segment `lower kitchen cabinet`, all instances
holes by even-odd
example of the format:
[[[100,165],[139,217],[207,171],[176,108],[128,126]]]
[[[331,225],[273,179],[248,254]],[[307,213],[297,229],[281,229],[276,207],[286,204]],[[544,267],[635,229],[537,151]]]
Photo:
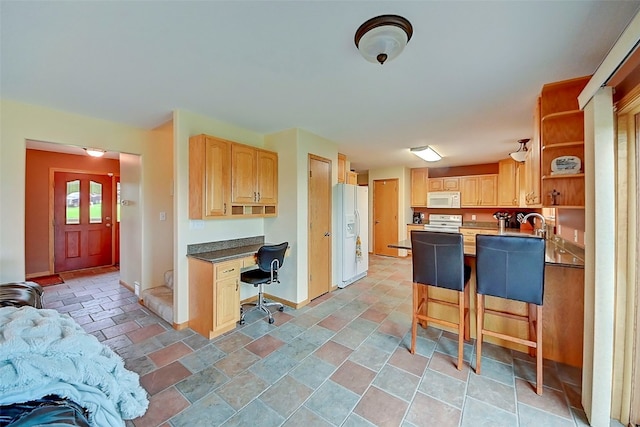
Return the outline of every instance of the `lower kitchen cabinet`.
[[[236,324],[240,319],[240,274],[243,263],[242,259],[214,263],[190,258],[189,263],[189,327],[200,334],[210,339],[235,328]]]

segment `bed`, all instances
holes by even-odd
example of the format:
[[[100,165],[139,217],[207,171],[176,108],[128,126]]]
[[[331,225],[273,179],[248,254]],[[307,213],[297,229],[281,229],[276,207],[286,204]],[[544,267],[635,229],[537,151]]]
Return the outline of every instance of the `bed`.
[[[122,359],[108,347],[86,332],[70,317],[53,310],[25,306],[19,307],[0,307],[0,426],[22,427],[38,425],[117,426],[125,426],[124,420],[140,417],[146,412],[148,405],[147,392],[140,386],[138,375],[126,369]]]

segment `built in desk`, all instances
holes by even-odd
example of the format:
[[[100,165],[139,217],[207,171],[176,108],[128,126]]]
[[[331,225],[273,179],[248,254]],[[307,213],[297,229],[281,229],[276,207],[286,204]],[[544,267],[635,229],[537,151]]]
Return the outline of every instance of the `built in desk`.
[[[584,319],[584,260],[579,257],[564,250],[553,242],[547,239],[545,259],[545,285],[543,301],[543,357],[558,362],[582,368],[583,331]],[[528,337],[528,323],[487,315],[484,322],[488,328],[507,334]],[[472,297],[470,304],[471,337],[476,338],[476,301],[474,296],[476,287],[475,272],[475,247],[465,246],[465,262],[473,269],[469,284]],[[517,312],[524,315],[527,311],[525,303],[494,297],[486,296],[486,307],[496,310]],[[458,313],[456,308],[434,304],[429,306],[430,315],[457,322]],[[433,297],[457,302],[457,293],[446,289],[433,288],[430,292]],[[527,347],[492,337],[486,335],[485,340],[504,347],[512,348],[524,352],[528,351]],[[407,239],[388,246],[394,248],[411,250],[411,241]],[[508,232],[504,234],[527,235],[537,239],[529,233]]]

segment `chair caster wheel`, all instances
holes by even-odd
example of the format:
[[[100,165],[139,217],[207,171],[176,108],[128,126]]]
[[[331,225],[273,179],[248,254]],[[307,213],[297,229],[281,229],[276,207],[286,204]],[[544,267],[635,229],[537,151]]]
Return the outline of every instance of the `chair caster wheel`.
[[[244,325],[245,324],[245,320],[241,320],[238,322],[240,325]]]
[[[269,318],[268,322],[270,323],[268,324],[273,324],[274,323],[274,319],[273,318]]]
[[[284,312],[284,306],[281,307],[280,308],[279,306],[278,311],[283,312]]]

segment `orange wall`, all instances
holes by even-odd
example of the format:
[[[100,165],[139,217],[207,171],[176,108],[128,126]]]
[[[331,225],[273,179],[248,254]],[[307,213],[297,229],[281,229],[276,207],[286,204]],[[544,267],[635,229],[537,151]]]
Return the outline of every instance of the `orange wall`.
[[[25,272],[26,276],[53,273],[49,271],[49,174],[51,168],[55,168],[102,174],[111,173],[119,176],[119,164],[118,160],[63,154],[44,151],[26,149],[25,206]],[[22,179],[20,176],[14,179]]]

